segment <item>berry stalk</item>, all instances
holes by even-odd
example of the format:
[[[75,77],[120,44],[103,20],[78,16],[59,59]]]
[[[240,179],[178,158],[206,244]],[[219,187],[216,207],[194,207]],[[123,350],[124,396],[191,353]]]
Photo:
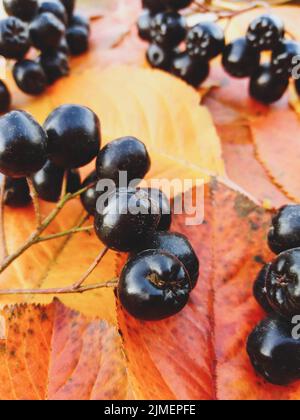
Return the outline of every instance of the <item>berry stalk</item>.
[[[42,217],[41,213],[39,200],[37,192],[30,177],[28,177],[27,180],[29,186],[30,192],[31,197],[32,197],[34,208],[36,219],[37,227],[39,227],[41,225],[42,221]]]

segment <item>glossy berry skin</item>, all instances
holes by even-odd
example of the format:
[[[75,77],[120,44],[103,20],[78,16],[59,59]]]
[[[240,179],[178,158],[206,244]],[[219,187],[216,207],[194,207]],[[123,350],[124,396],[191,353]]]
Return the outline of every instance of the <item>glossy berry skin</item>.
[[[284,251],[294,248],[300,247],[300,205],[286,205],[279,209],[272,219],[272,223],[268,235],[268,244],[271,250],[276,254],[278,254]]]
[[[38,9],[38,0],[3,0],[3,3],[6,13],[11,16],[14,16],[24,21],[28,22],[32,20],[36,14]]]
[[[76,0],[59,0],[64,6],[69,17],[70,20],[74,12]]]
[[[39,197],[40,198],[45,201],[54,203],[59,201],[61,195],[65,171],[61,168],[57,167],[49,161],[47,161],[43,168],[32,176],[31,178],[36,191]],[[81,181],[80,176],[78,170],[68,170],[67,181],[67,193],[74,193],[80,190]]]
[[[29,187],[26,178],[22,178],[14,179],[6,176],[5,181],[4,204],[9,207],[16,208],[20,208],[25,207],[30,204],[32,200],[31,197]]]
[[[142,0],[142,5],[144,9],[148,9],[149,10],[153,13],[156,13],[164,11],[166,8],[166,6],[164,0]]]
[[[38,13],[40,14],[44,13],[48,13],[48,12],[53,14],[60,20],[61,20],[64,25],[68,25],[68,16],[66,10],[64,6],[60,1],[56,0],[43,0],[39,5]]]
[[[254,48],[259,51],[272,50],[277,47],[280,42],[284,36],[284,27],[283,23],[279,17],[272,15],[262,15],[253,21],[250,25],[248,29],[246,37],[249,44]]]
[[[289,250],[282,253],[275,259],[271,265],[266,278],[266,287],[268,300],[273,309],[279,314],[284,317],[290,318],[296,315],[300,314],[300,254],[300,248],[294,248],[296,249]]]
[[[186,44],[188,54],[192,57],[195,58],[207,61],[212,59],[222,53],[225,47],[225,38],[223,29],[216,23],[208,22],[198,24],[194,27],[188,32]]]
[[[164,252],[152,250],[147,250],[130,259],[122,271],[118,288],[118,295],[122,305],[130,315],[138,319],[149,321],[158,321],[173,316],[182,310],[188,302],[190,293],[190,281],[189,276],[183,265],[176,257]]]
[[[144,9],[140,15],[138,21],[137,25],[139,37],[144,40],[150,42],[152,41],[150,33],[151,26],[151,22],[153,18],[153,14],[148,10]]]
[[[288,385],[296,380],[300,379],[300,360],[299,356],[300,350],[300,340],[293,338],[292,333],[294,326],[291,322],[273,315],[267,318],[260,323],[249,336],[247,346],[247,351],[253,366],[257,373],[269,382],[276,385]]]
[[[275,75],[272,71],[270,64],[265,64],[260,66],[257,70],[252,76],[250,82],[250,93],[251,97],[259,102],[263,103],[267,105],[275,102],[281,99],[288,87],[289,82],[288,78]]]
[[[44,128],[48,136],[48,149],[49,159],[57,166],[65,168],[78,168],[84,166],[92,161],[97,155],[99,151],[101,141],[100,122],[95,113],[88,108],[77,105],[64,105],[55,109],[49,116],[44,124]]]
[[[24,111],[13,111],[0,118],[0,172],[6,175],[14,178],[27,177],[41,169],[46,162],[47,154],[47,135],[41,126],[35,121],[31,115]]]
[[[47,78],[45,73],[41,65],[37,62],[30,60],[23,60],[16,63],[13,69],[13,73],[14,79],[16,83],[20,90],[27,94],[32,95],[38,95],[42,93],[46,90],[47,86]]]
[[[90,34],[90,22],[88,18],[83,15],[79,14],[73,14],[73,15],[70,22],[70,26],[80,26],[86,28]]]
[[[255,298],[258,303],[266,313],[271,313],[274,311],[270,304],[267,296],[266,281],[267,275],[270,268],[271,264],[266,264],[261,270],[258,275],[255,281],[253,289],[253,293]]]
[[[92,186],[82,194],[81,195],[81,200],[82,204],[85,209],[90,215],[94,216],[94,215],[96,211],[96,206],[97,200],[100,194],[96,190],[98,178],[96,172],[97,171],[93,171],[84,181],[82,184],[80,189],[82,189],[90,185]]]
[[[153,205],[147,193],[142,190],[135,190],[119,189],[109,195],[105,206],[99,205],[99,200],[97,203],[97,210],[95,214],[95,230],[100,240],[111,249],[122,252],[131,252],[140,247],[147,236],[152,234],[156,229],[160,221],[160,215],[158,210],[151,212]]]
[[[151,165],[150,157],[144,144],[134,137],[122,137],[107,144],[99,153],[96,164],[97,175],[99,179],[108,179],[113,181],[118,188],[120,186],[126,188],[131,181],[143,179],[149,170]],[[122,186],[120,180],[120,171],[127,173],[127,183],[124,179]]]
[[[180,53],[174,58],[171,69],[171,73],[185,81],[189,84],[197,88],[206,80],[209,74],[209,66],[208,62],[204,61],[200,61],[192,58],[186,53]]]
[[[275,74],[280,75],[287,77],[291,77],[293,69],[299,61],[294,61],[295,58],[300,56],[300,43],[295,41],[289,40],[283,40],[278,46],[272,55],[272,70]]]
[[[46,81],[47,79],[48,84],[52,84],[59,79],[66,76],[70,75],[70,68],[68,56],[62,52],[56,51],[57,52],[46,53],[42,53],[39,59],[39,62],[46,76]]]
[[[0,54],[6,58],[11,59],[19,59],[24,57],[29,50],[30,46],[30,40],[29,36],[28,25],[17,18],[13,17],[8,17],[10,18],[5,19],[0,22]]]
[[[11,103],[11,95],[8,89],[8,88],[4,82],[0,80],[0,113],[5,113],[9,111]]]
[[[232,76],[238,78],[242,78],[249,77],[258,69],[260,61],[260,53],[248,44],[245,38],[239,38],[226,46],[223,53],[222,62],[224,68],[227,73]]]
[[[167,49],[163,48],[160,46],[155,44],[151,44],[148,48],[146,54],[146,58],[148,62],[151,67],[167,71],[169,71],[172,65],[173,53]]]
[[[45,51],[52,48],[57,48],[65,34],[65,26],[60,19],[51,13],[47,12],[39,15],[32,21],[29,28],[30,30],[30,36],[32,43],[36,48],[40,50]]]
[[[295,85],[296,91],[300,97],[300,78],[295,80]]]
[[[191,281],[192,289],[196,286],[198,280],[199,274],[200,265],[199,260],[193,248],[187,238],[183,235],[178,233],[160,232],[156,232],[152,235],[148,235],[144,240],[143,244],[139,249],[140,251],[149,249],[153,249],[166,252],[178,258],[188,271]]]
[[[151,21],[150,35],[153,43],[157,44],[165,48],[172,49],[176,47],[185,39],[186,35],[186,27],[185,20],[179,13],[175,12],[163,12],[155,15]]]
[[[153,201],[158,204],[159,210],[161,217],[160,222],[157,228],[158,231],[167,231],[170,229],[172,221],[172,213],[171,208],[170,201],[164,193],[164,192],[158,189],[148,188],[150,189],[145,189],[145,190]]]
[[[161,0],[167,5],[165,6],[169,9],[176,10],[180,10],[186,8],[192,4],[194,0]]]
[[[89,30],[82,26],[72,26],[67,29],[66,36],[71,55],[77,56],[82,54],[89,50]]]

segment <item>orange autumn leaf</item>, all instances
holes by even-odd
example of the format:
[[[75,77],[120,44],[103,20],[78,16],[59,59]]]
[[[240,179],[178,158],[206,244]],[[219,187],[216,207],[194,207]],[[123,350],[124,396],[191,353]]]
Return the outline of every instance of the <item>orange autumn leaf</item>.
[[[116,329],[104,321],[88,319],[78,313],[67,308],[57,300],[47,306],[27,305],[15,306],[5,309],[3,314],[5,319],[5,338],[0,343],[0,400],[75,400],[126,399],[130,391],[126,369],[126,365],[121,346],[121,341]]]

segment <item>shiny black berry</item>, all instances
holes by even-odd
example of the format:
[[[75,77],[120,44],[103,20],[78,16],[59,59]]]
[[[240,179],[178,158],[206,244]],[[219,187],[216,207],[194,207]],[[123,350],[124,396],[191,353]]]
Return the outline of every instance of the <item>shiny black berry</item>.
[[[79,26],[73,26],[68,28],[66,35],[67,40],[70,51],[71,54],[75,56],[80,55],[86,52],[89,48],[89,32],[85,27]]]
[[[71,54],[70,51],[67,41],[66,37],[63,37],[60,42],[58,46],[56,48],[52,49],[48,49],[47,51],[49,54],[57,52],[60,52],[68,56]]]
[[[175,12],[165,12],[155,15],[151,22],[150,36],[153,42],[165,48],[174,48],[180,44],[184,40],[186,36],[186,24],[185,20],[179,13]]]
[[[234,77],[240,78],[249,77],[258,69],[260,61],[260,53],[248,44],[245,38],[239,38],[226,46],[223,55],[222,62],[223,66],[227,73]]]
[[[274,311],[270,304],[267,296],[266,281],[267,275],[271,264],[266,264],[261,270],[258,275],[255,281],[253,289],[254,296],[259,305],[268,313],[272,313]]]
[[[294,248],[296,249],[289,250],[282,253],[274,260],[269,269],[266,279],[266,286],[267,296],[270,304],[275,311],[282,316],[289,318],[295,315],[300,315],[300,309],[300,248]]]
[[[144,40],[147,41],[151,42],[150,27],[151,29],[151,22],[153,18],[153,14],[148,10],[144,9],[139,17],[137,25],[139,37]]]
[[[30,36],[32,43],[36,48],[40,50],[45,51],[52,48],[57,48],[65,34],[65,26],[60,19],[57,18],[54,14],[47,12],[39,15],[32,21],[29,28],[30,30]]]
[[[277,47],[280,42],[284,36],[284,27],[283,23],[279,17],[272,15],[262,15],[253,21],[250,25],[248,29],[246,37],[248,42],[251,46],[259,51],[272,50]]]
[[[45,73],[48,84],[52,84],[59,79],[63,77],[68,76],[70,72],[70,68],[68,56],[62,52],[57,51],[55,52],[48,52],[42,53],[39,58],[39,62]]]
[[[142,0],[142,5],[144,9],[147,9],[154,13],[157,13],[165,10],[166,9],[166,5],[164,1],[165,0]]]
[[[50,13],[54,14],[57,18],[61,20],[64,25],[68,25],[68,16],[66,12],[66,10],[64,6],[60,1],[56,0],[42,0],[42,1],[39,5],[38,13],[40,14],[49,12]]]
[[[153,203],[146,191],[140,190],[135,190],[119,189],[110,194],[107,199],[104,199],[104,193],[97,202],[97,209],[95,215],[95,230],[99,238],[105,245],[114,250],[124,252],[130,252],[140,247],[144,242],[146,237],[154,232],[159,224],[160,220],[160,215],[158,210],[153,211]],[[100,201],[103,196],[103,202]]]
[[[96,203],[98,198],[100,194],[96,191],[98,178],[95,170],[84,180],[80,189],[90,186],[90,188],[86,190],[82,195],[81,193],[81,200],[82,204],[85,209],[90,215],[94,216],[96,209]]]
[[[212,59],[222,53],[225,47],[225,42],[224,31],[218,24],[210,22],[204,22],[206,23],[201,23],[189,30],[186,43],[187,51],[191,57],[196,58],[207,61]]]
[[[8,176],[16,178],[27,177],[41,169],[45,163],[47,158],[47,135],[41,126],[35,121],[31,115],[24,111],[13,111],[0,118],[0,172]]]
[[[16,63],[13,69],[13,73],[14,79],[16,83],[20,90],[27,94],[32,95],[38,95],[42,93],[46,90],[47,86],[47,78],[45,73],[41,65],[37,62],[30,60],[23,60]]]
[[[172,61],[174,55],[171,51],[160,46],[155,44],[151,44],[148,48],[146,54],[146,56],[147,60],[151,67],[163,70],[168,71],[171,69]]]
[[[180,10],[186,8],[192,4],[194,0],[162,0],[166,7],[173,10]]]
[[[93,160],[98,154],[101,141],[100,124],[99,120],[95,113],[88,108],[77,105],[63,105],[52,112],[44,124],[44,128],[48,135],[48,151],[50,160],[56,165],[65,168],[76,168],[84,166]]]
[[[5,83],[4,82],[0,80],[0,113],[5,113],[9,111],[11,103],[11,95]]]
[[[86,28],[90,33],[90,23],[89,19],[85,16],[80,14],[73,14],[73,15],[70,22],[70,26],[80,26]]]
[[[199,87],[207,78],[209,74],[209,69],[210,71],[209,65],[207,61],[203,61],[193,58],[185,52],[183,53],[177,54],[172,63],[171,72],[176,76],[187,82],[189,84],[195,87]]]
[[[29,50],[30,46],[30,39],[29,34],[28,25],[19,19],[15,17],[10,17],[1,21],[0,22],[0,54],[9,59],[19,59],[24,57]]]
[[[97,175],[99,179],[108,179],[113,181],[117,187],[121,186],[126,188],[131,181],[143,179],[149,170],[151,163],[149,155],[145,146],[141,141],[133,137],[122,137],[107,144],[99,153],[96,164]],[[119,176],[124,176],[127,177],[121,180]]]
[[[252,98],[262,103],[266,104],[270,104],[275,102],[282,98],[288,87],[289,82],[288,77],[276,75],[272,70],[271,65],[267,63],[260,66],[254,73],[251,78],[250,83],[250,94]]]
[[[295,85],[296,91],[300,97],[300,78],[299,78],[295,80]]]
[[[158,231],[167,231],[170,229],[172,221],[172,213],[170,201],[164,193],[164,192],[158,189],[150,188],[146,189],[152,201],[153,201],[158,204],[159,210],[161,217],[160,222],[157,228]]]
[[[300,339],[292,336],[294,325],[288,320],[272,315],[261,322],[254,330],[248,338],[247,351],[253,366],[257,373],[263,376],[270,383],[278,385],[287,385],[296,380],[300,379]]]
[[[280,75],[287,77],[291,77],[292,75],[293,69],[298,62],[296,58],[300,56],[300,43],[295,41],[289,40],[283,40],[278,46],[272,55],[272,70],[275,74]]]
[[[5,177],[5,181],[4,204],[8,206],[13,208],[17,208],[26,207],[32,201],[28,184],[26,178],[17,178]]]
[[[271,250],[276,254],[278,254],[284,251],[294,248],[300,247],[300,205],[287,205],[278,210],[278,211],[272,219],[272,224],[269,231],[268,236],[268,243]]]
[[[173,316],[182,310],[188,302],[190,293],[190,281],[189,276],[183,265],[176,257],[164,252],[152,250],[147,250],[133,257],[125,266],[121,274],[118,289],[118,295],[121,303],[128,313],[138,319],[149,321],[155,321],[164,319]]]
[[[33,184],[38,195],[42,200],[53,203],[58,202],[61,196],[64,177],[65,173],[64,169],[60,168],[56,166],[51,162],[47,161],[43,168],[31,177]],[[68,170],[67,177],[67,193],[73,193],[80,190],[81,181],[80,176],[78,170]]]
[[[28,22],[32,20],[36,14],[38,9],[38,0],[3,0],[3,3],[6,13],[11,16],[14,16],[24,21],[28,21]]]
[[[74,11],[75,7],[76,0],[59,0],[64,6],[69,17],[70,20],[72,16]]]
[[[173,255],[181,261],[187,270],[189,274],[191,280],[192,288],[196,286],[198,280],[200,267],[199,260],[193,248],[187,238],[183,235],[178,233],[160,232],[156,232],[152,235],[147,235],[139,250],[153,249],[167,252]]]

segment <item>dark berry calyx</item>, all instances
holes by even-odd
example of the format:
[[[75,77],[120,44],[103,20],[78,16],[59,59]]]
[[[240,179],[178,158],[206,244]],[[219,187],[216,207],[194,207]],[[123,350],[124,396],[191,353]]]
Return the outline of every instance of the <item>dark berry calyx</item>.
[[[18,59],[23,57],[28,51],[30,47],[29,30],[27,24],[23,22],[19,19],[14,17],[10,17],[0,22],[0,54],[7,58],[14,59]]]
[[[185,20],[179,13],[173,12],[164,12],[156,15],[151,21],[150,35],[153,42],[164,47],[170,48],[174,48],[180,44],[184,40],[186,36],[186,24]]]
[[[277,47],[277,46],[284,36],[284,27],[283,23],[277,16],[271,15],[263,15],[252,22],[249,27],[246,37],[249,44],[256,49],[260,51],[267,50],[272,50]]]
[[[202,23],[197,25],[188,32],[186,44],[188,53],[193,57],[198,58],[204,60],[209,60],[215,57],[220,54],[224,50],[225,46],[225,41],[224,32],[222,28],[218,25],[214,23]]]

